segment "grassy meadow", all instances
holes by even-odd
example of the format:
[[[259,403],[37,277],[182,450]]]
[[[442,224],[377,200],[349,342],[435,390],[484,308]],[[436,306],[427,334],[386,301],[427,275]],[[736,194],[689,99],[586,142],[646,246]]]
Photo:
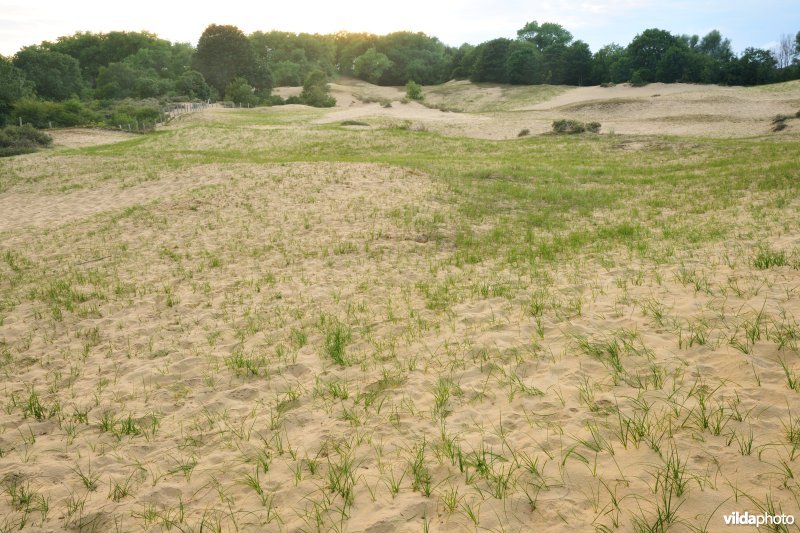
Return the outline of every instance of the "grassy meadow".
[[[213,109],[188,116],[156,133],[104,145],[54,150],[0,160],[0,441],[0,530],[153,531],[719,531],[728,512],[800,514],[800,137],[792,131],[730,138],[649,134],[537,135],[501,140],[439,134],[413,122],[366,118],[366,127],[323,121],[330,111],[290,106],[247,110]]]

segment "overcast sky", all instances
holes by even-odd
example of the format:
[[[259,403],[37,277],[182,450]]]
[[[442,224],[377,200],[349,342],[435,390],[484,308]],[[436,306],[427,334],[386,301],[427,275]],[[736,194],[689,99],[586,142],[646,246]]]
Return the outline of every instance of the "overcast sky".
[[[394,3],[357,0],[312,0],[272,2],[216,1],[198,0],[184,6],[177,2],[146,0],[125,3],[94,0],[0,0],[0,54],[12,55],[22,47],[81,31],[148,30],[168,40],[196,44],[204,28],[211,23],[236,25],[245,32],[279,30],[295,32],[328,33],[344,30],[383,34],[399,30],[421,31],[439,38],[447,45],[476,44],[497,37],[515,37],[516,30],[532,20],[562,23],[577,39],[588,41],[593,51],[610,42],[626,45],[638,32],[655,26],[679,34],[704,34],[715,28],[731,41],[736,52],[750,46],[771,48],[782,34],[795,35],[800,29],[800,0],[695,0],[687,1],[625,0],[466,0],[459,1],[403,0]]]

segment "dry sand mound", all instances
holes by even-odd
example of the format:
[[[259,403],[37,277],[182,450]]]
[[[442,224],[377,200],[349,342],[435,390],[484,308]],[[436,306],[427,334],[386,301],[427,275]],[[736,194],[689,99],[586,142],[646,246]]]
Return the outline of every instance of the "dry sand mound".
[[[772,118],[780,114],[794,115],[800,108],[800,82],[790,82],[774,86],[750,88],[684,84],[652,84],[642,87],[634,87],[626,84],[609,87],[496,86],[459,81],[425,88],[426,98],[422,105],[415,103],[402,104],[404,93],[402,88],[376,86],[357,80],[345,79],[336,84],[331,84],[332,93],[337,99],[337,109],[344,108],[319,119],[319,123],[347,120],[374,119],[374,124],[381,125],[399,120],[411,121],[413,127],[443,134],[492,139],[511,139],[527,128],[531,134],[549,133],[553,121],[562,118],[602,122],[604,133],[659,135],[689,135],[718,137],[763,135],[770,132]],[[284,95],[299,92],[298,88],[281,88],[277,92]],[[375,104],[390,103],[391,107]]]

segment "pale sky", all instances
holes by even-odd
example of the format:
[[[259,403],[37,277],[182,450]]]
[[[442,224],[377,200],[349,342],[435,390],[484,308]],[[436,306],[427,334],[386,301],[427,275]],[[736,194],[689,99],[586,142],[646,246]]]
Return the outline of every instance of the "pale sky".
[[[12,55],[22,47],[81,31],[104,32],[119,30],[149,30],[168,40],[196,44],[204,28],[211,23],[236,25],[245,32],[277,30],[294,32],[331,33],[342,30],[383,34],[400,30],[420,31],[439,38],[446,44],[456,46],[466,42],[475,44],[498,37],[515,38],[517,29],[532,20],[561,23],[577,38],[588,42],[593,51],[612,42],[624,45],[644,29],[656,27],[678,34],[703,34],[718,28],[738,52],[749,46],[772,48],[782,34],[795,35],[800,29],[800,0],[684,0],[671,2],[663,0],[468,0],[456,1],[402,0],[392,3],[358,0],[312,0],[273,2],[215,1],[200,0],[184,5],[168,1],[142,0],[126,3],[94,0],[0,0],[0,55]]]

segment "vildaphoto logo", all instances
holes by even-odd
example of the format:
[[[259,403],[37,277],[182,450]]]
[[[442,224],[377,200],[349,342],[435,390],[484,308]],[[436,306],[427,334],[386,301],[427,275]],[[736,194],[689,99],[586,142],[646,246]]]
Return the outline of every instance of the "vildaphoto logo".
[[[757,527],[764,525],[791,525],[795,524],[795,516],[783,514],[777,515],[770,515],[766,513],[760,514],[752,514],[748,512],[740,513],[735,512],[723,516],[725,525],[754,525]]]

